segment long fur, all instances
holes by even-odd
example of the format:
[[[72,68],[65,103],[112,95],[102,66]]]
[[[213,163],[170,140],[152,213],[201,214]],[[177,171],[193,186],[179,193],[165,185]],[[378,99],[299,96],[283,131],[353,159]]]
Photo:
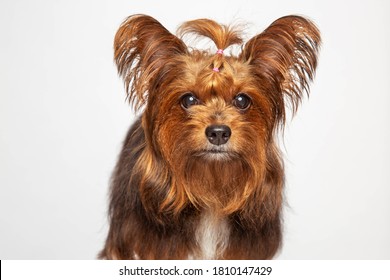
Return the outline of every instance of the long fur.
[[[212,40],[218,49],[225,49],[234,44],[243,44],[238,28],[221,25],[209,19],[201,19],[184,23],[179,29],[180,38],[172,34],[151,16],[135,15],[126,19],[117,32],[114,43],[115,59],[119,73],[123,77],[129,101],[137,109],[142,109],[142,114],[129,130],[112,179],[109,211],[110,227],[105,246],[99,258],[112,259],[184,259],[188,258],[249,259],[271,259],[280,247],[282,239],[281,224],[282,194],[284,182],[283,163],[276,142],[277,130],[285,123],[285,107],[291,103],[294,113],[304,93],[309,91],[309,83],[314,77],[320,40],[319,31],[311,21],[299,16],[289,16],[278,19],[263,32],[255,36],[242,46],[242,52],[238,57],[188,49],[182,38],[187,35],[204,36]],[[207,153],[211,148],[205,136],[206,127],[213,124],[224,124],[231,128],[232,133],[228,143],[223,145],[224,153],[216,155]],[[250,96],[251,106],[246,110],[238,110],[234,105],[234,99],[240,92]],[[201,103],[186,109],[181,106],[181,98],[189,92],[193,93]],[[216,66],[220,72],[212,71]]]

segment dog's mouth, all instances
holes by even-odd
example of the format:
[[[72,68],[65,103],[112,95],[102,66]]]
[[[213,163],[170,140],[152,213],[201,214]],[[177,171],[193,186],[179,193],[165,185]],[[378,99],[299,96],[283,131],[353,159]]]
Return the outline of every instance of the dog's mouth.
[[[230,151],[227,149],[223,147],[214,147],[212,148],[204,149],[196,153],[196,156],[201,157],[212,160],[220,160],[229,159],[237,156],[234,152]]]
[[[211,149],[210,150],[206,150],[202,151],[205,153],[216,154],[227,154],[228,152],[224,150],[215,149]]]

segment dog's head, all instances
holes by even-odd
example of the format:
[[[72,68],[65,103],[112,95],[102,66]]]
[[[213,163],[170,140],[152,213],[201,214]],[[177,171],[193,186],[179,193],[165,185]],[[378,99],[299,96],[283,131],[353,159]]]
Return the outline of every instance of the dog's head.
[[[186,22],[179,29],[179,37],[172,34],[151,16],[135,15],[126,19],[116,34],[114,46],[116,63],[120,74],[124,79],[129,100],[136,109],[143,109],[142,125],[150,155],[160,160],[169,169],[171,184],[176,186],[163,205],[179,209],[189,200],[195,205],[220,208],[229,213],[236,211],[243,205],[249,196],[267,196],[275,188],[280,191],[283,179],[283,169],[274,138],[277,128],[284,124],[286,104],[291,104],[294,112],[314,75],[320,39],[318,30],[309,20],[296,16],[289,16],[278,19],[263,32],[255,36],[244,44],[239,31],[233,27],[220,25],[211,20],[203,19]],[[189,34],[207,37],[213,41],[216,48],[212,53],[188,48],[182,38]],[[226,49],[233,44],[243,45],[239,56],[229,55]],[[180,192],[183,199],[178,198]]]

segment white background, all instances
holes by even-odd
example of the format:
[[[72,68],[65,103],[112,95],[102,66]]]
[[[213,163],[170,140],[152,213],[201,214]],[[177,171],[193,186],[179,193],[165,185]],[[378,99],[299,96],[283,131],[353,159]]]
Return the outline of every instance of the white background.
[[[119,25],[126,16],[136,13],[145,13],[154,16],[173,32],[181,22],[192,19],[208,17],[223,23],[238,21],[251,23],[247,35],[252,36],[261,31],[277,18],[290,14],[307,15],[316,22],[322,32],[323,42],[318,71],[309,99],[305,99],[297,115],[286,128],[284,145],[287,173],[284,246],[279,254],[278,259],[390,259],[390,21],[389,16],[390,2],[377,0],[271,1],[242,0],[238,1],[99,1],[1,0],[0,5],[0,259],[94,259],[103,245],[107,229],[106,220],[108,182],[125,134],[134,117],[130,107],[126,104],[122,81],[117,77],[112,48],[113,38]]]

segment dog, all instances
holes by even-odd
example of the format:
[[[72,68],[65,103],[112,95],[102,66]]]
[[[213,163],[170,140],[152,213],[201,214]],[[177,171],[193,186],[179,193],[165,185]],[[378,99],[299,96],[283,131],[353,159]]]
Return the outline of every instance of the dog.
[[[176,37],[154,18],[141,14],[129,16],[121,25],[114,39],[115,60],[119,74],[124,80],[128,101],[141,114],[129,130],[112,177],[109,207],[109,230],[105,245],[98,257],[105,259],[272,259],[282,244],[282,216],[284,176],[283,161],[277,143],[277,135],[284,127],[288,108],[294,114],[304,95],[309,93],[309,85],[314,78],[321,40],[319,30],[312,21],[300,16],[288,16],[277,19],[265,30],[244,43],[239,29],[234,26],[221,25],[210,19],[200,19],[186,22],[179,27]],[[215,51],[190,48],[184,42],[184,38],[192,35],[209,38],[215,45]],[[229,54],[226,49],[236,44],[242,48],[238,55]]]

